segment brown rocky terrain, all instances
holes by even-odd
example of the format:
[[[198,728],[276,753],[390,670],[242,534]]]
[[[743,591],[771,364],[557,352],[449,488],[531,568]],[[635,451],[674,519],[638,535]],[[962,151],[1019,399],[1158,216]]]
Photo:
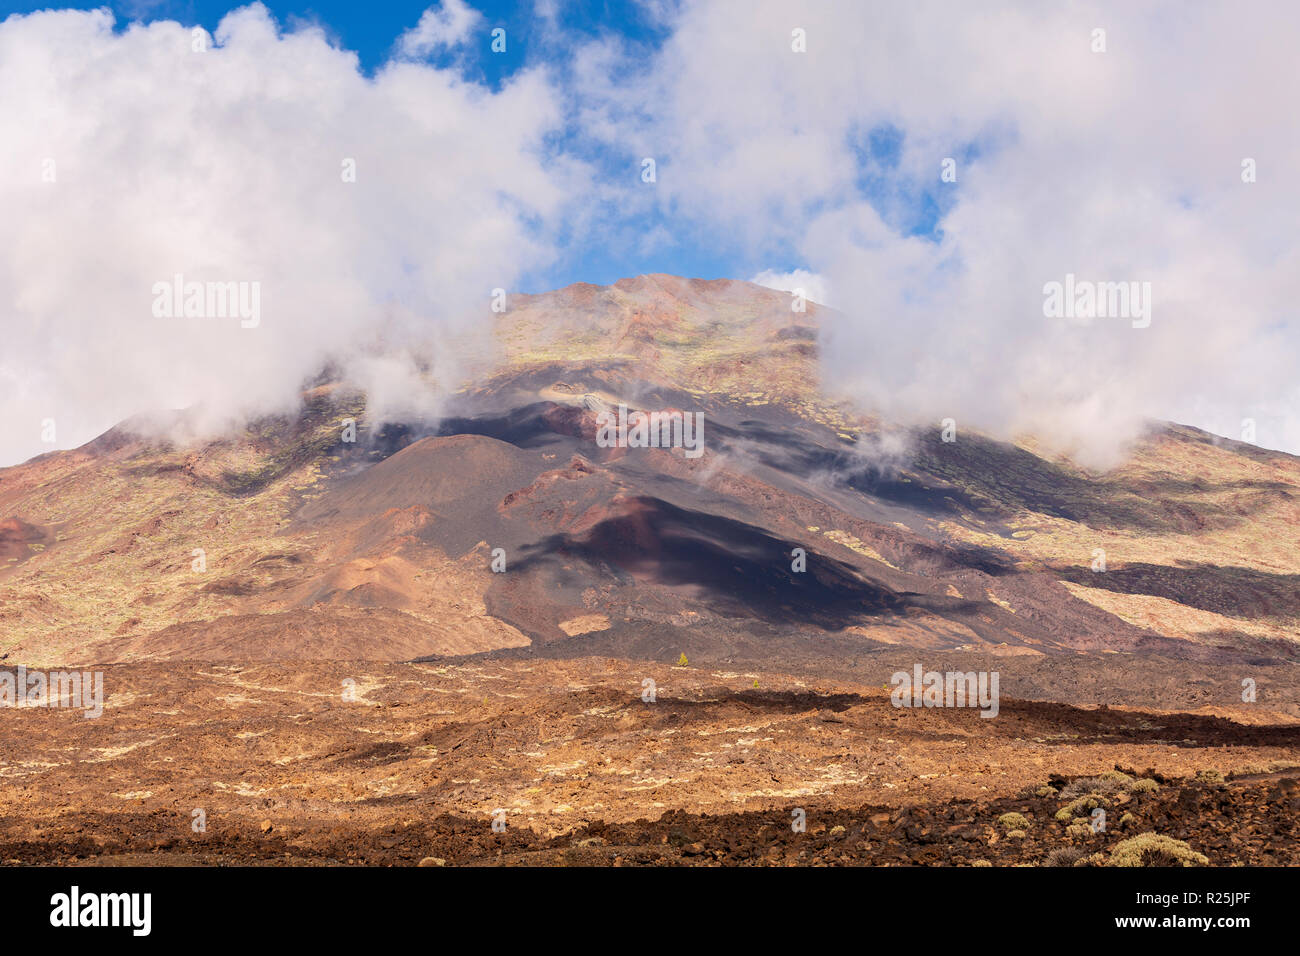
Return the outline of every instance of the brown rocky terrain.
[[[962,709],[895,709],[881,685],[797,679],[764,670],[724,671],[597,658],[567,661],[432,663],[119,664],[105,668],[106,710],[97,720],[68,709],[21,708],[6,715],[0,857],[11,862],[216,862],[413,864],[429,856],[452,863],[1026,863],[1045,866],[1110,852],[1121,840],[1152,831],[1180,840],[1215,863],[1300,863],[1294,841],[1300,725],[1244,723],[1221,717],[1004,699],[997,720]],[[1104,833],[1077,830],[1088,809],[1057,815],[1097,790],[1110,817]],[[1012,811],[1024,815],[1024,827],[1000,822]],[[646,678],[656,681],[654,701],[643,698]],[[805,813],[805,831],[792,829],[796,809]]]

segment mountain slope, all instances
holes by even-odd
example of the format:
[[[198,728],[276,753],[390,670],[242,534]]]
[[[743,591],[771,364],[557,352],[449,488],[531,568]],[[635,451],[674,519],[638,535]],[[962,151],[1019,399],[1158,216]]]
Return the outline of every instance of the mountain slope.
[[[820,307],[792,313],[789,296],[746,283],[644,276],[605,288],[585,285],[514,299],[495,330],[500,352],[491,371],[456,390],[442,422],[379,426],[366,418],[364,398],[332,382],[307,391],[299,415],[252,422],[242,435],[187,445],[146,437],[129,423],[78,450],[47,455],[0,473],[0,651],[31,664],[190,658],[229,660],[316,658],[392,660],[492,652],[674,657],[683,649],[716,660],[757,657],[846,659],[882,648],[971,652],[1003,658],[1121,653],[1200,661],[1296,661],[1300,628],[1299,460],[1177,426],[1155,426],[1123,467],[1103,475],[965,430],[950,443],[936,429],[891,430],[822,392],[816,360]],[[705,414],[705,453],[694,460],[676,449],[598,447],[597,414],[621,403],[644,410],[676,409]],[[359,423],[358,442],[341,441],[348,417]],[[506,559],[505,573],[492,571],[494,548]]]

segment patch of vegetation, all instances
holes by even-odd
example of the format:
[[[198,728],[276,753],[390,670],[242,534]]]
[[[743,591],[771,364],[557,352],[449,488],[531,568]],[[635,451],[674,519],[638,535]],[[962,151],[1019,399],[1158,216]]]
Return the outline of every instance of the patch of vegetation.
[[[220,489],[233,496],[240,497],[256,494],[278,479],[305,463],[322,457],[339,442],[339,429],[329,428],[298,440],[273,452],[256,467],[241,471],[227,470],[222,473],[219,485]]]
[[[1021,814],[1016,812],[1010,812],[1004,814],[999,817],[997,822],[1004,830],[1011,831],[1026,831],[1031,825],[1029,820]]]
[[[1093,777],[1081,778],[1074,781],[1061,790],[1061,798],[1073,798],[1087,794],[1097,794],[1109,796],[1123,791],[1131,787],[1133,778],[1128,775],[1118,771],[1108,771]]]
[[[1076,866],[1088,854],[1085,849],[1075,846],[1069,846],[1056,849],[1050,852],[1041,865],[1051,867],[1063,867]]]
[[[307,463],[322,458],[341,443],[343,419],[350,418],[360,420],[365,407],[363,399],[351,396],[336,398],[328,394],[316,394],[306,397],[297,415],[268,416],[249,422],[238,447],[245,455],[252,454],[253,462],[247,467],[224,468],[214,486],[225,493],[238,498],[256,494],[278,479]]]
[[[1118,867],[1203,866],[1209,864],[1209,858],[1193,850],[1187,843],[1162,835],[1149,832],[1122,841],[1115,846],[1107,862],[1107,866]]]
[[[1092,827],[1086,822],[1075,822],[1066,828],[1066,836],[1072,840],[1085,840],[1091,838],[1094,834]]]
[[[1095,793],[1090,793],[1079,797],[1057,811],[1055,819],[1062,822],[1066,822],[1085,815],[1097,808],[1109,809],[1110,801],[1103,795]]]

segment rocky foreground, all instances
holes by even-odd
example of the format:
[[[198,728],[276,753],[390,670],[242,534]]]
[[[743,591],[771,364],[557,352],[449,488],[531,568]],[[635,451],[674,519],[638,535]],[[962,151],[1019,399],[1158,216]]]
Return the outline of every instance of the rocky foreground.
[[[529,864],[1220,865],[1300,863],[1294,835],[1300,822],[1300,726],[1249,722],[1246,715],[1185,714],[1004,699],[995,720],[968,709],[903,710],[892,706],[885,686],[603,659],[406,664],[140,664],[105,668],[105,711],[93,720],[69,709],[9,708],[0,749],[0,860],[13,863],[234,863],[412,865]],[[1095,828],[1097,809],[1106,811],[1105,830]]]

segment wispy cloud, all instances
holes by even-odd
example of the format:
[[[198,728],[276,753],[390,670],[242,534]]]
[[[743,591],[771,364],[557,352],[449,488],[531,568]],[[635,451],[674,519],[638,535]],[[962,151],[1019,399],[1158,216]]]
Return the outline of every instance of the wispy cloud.
[[[797,269],[786,272],[778,272],[770,269],[763,271],[752,277],[750,281],[768,288],[800,294],[807,300],[820,304],[833,305],[829,284],[824,276],[802,269]]]
[[[404,56],[418,58],[427,56],[433,52],[457,46],[465,41],[482,20],[481,15],[462,0],[442,0],[442,2],[426,9],[415,26],[402,34],[397,45],[399,53]]]

